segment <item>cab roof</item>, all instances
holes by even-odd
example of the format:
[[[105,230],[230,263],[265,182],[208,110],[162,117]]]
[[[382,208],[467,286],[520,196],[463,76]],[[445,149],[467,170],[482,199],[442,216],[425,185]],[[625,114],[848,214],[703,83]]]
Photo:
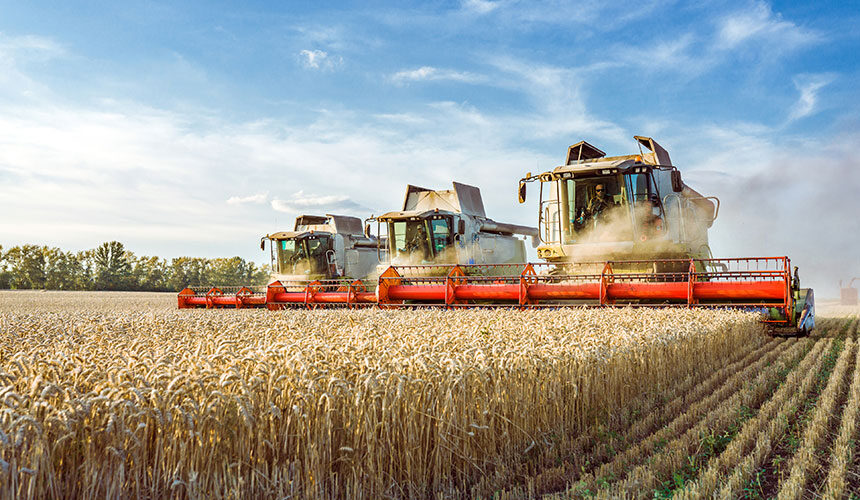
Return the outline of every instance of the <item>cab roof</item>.
[[[600,173],[604,170],[616,170],[620,173],[624,173],[630,168],[636,166],[644,166],[642,163],[637,161],[635,157],[609,158],[584,162],[577,162],[573,164],[560,166],[553,169],[553,173],[563,173],[567,172],[576,173]],[[606,175],[611,172],[605,172]]]
[[[327,214],[325,216],[313,215],[301,215],[296,218],[293,231],[283,231],[270,234],[265,238],[274,239],[288,239],[302,237],[311,233],[318,234],[343,234],[357,236],[364,236],[362,221],[357,217],[341,215]]]
[[[672,163],[668,153],[660,144],[650,137],[642,136],[633,136],[639,147],[639,154],[635,154],[606,157],[606,153],[585,141],[581,141],[569,147],[567,153],[564,165],[555,168],[552,172],[574,172],[587,173],[607,169],[617,169],[622,172],[633,166],[650,166],[671,167]]]
[[[266,238],[271,239],[279,240],[286,239],[295,239],[304,237],[312,234],[317,235],[330,235],[333,233],[326,231],[322,231],[313,230],[309,231],[285,231],[273,233],[266,236]]]
[[[458,213],[460,213],[447,210],[439,210],[436,209],[432,210],[412,210],[394,211],[383,214],[376,218],[380,220],[401,219],[412,218],[412,217],[424,219],[429,218],[435,215],[452,215]]]

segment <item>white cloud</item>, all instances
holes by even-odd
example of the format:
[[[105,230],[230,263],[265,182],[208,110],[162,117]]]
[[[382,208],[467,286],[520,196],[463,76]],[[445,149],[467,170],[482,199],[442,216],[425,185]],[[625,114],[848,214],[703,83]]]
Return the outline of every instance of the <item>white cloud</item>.
[[[496,10],[500,6],[500,2],[496,1],[482,0],[463,0],[462,5],[463,9],[470,12],[474,12],[480,14],[486,14]]]
[[[407,125],[419,125],[428,123],[427,119],[418,114],[412,113],[391,113],[387,114],[380,114],[372,115],[377,119],[393,123],[399,123]]]
[[[646,73],[662,73],[669,72],[690,77],[698,75],[714,67],[717,61],[717,55],[702,48],[695,36],[691,33],[686,33],[668,40],[660,39],[650,44],[646,43],[636,46],[617,46],[612,51],[612,61],[605,66],[597,69],[617,68],[619,65],[636,67]]]
[[[343,63],[342,58],[338,56],[332,57],[327,52],[320,50],[302,50],[299,54],[302,63],[306,68],[315,69],[322,69],[331,70]]]
[[[830,83],[834,80],[834,75],[830,74],[806,74],[795,77],[794,82],[796,87],[800,93],[798,100],[792,108],[788,118],[789,122],[811,115],[815,110],[817,102],[819,90]]]
[[[616,124],[596,116],[588,110],[581,88],[583,81],[589,77],[577,68],[571,69],[505,57],[491,58],[489,62],[503,73],[500,77],[494,79],[494,84],[514,90],[526,96],[532,102],[533,113],[517,116],[506,117],[502,126],[519,130],[519,138],[526,136],[544,139],[553,137],[557,138],[574,139],[571,143],[581,139],[588,139],[592,141],[608,141],[618,144],[627,144],[631,136]]]
[[[304,213],[307,211],[314,211],[319,212],[343,210],[347,213],[355,213],[368,212],[369,210],[353,200],[348,195],[305,195],[303,190],[299,190],[286,200],[276,199],[271,201],[271,207],[276,211],[294,214]]]
[[[429,66],[423,66],[413,70],[406,70],[400,71],[391,76],[392,81],[396,83],[403,83],[413,81],[452,81],[464,83],[480,83],[487,80],[484,76],[468,72],[463,72],[447,69],[441,69]]]
[[[16,100],[21,99],[32,99],[51,93],[49,89],[29,76],[21,69],[31,63],[43,62],[64,56],[66,52],[65,48],[53,40],[49,38],[32,35],[18,36],[7,36],[0,32],[0,98],[5,94]]]
[[[720,71],[728,63],[736,64],[737,52],[752,58],[756,66],[769,65],[802,48],[823,41],[823,36],[819,33],[782,19],[781,15],[774,13],[768,3],[758,2],[714,21],[713,30],[699,29],[680,33],[668,39],[660,37],[631,46],[622,44],[614,46],[610,51],[609,63],[604,68],[613,68],[620,65],[637,67],[648,73],[669,73],[676,74],[687,80],[712,72]]]
[[[819,39],[819,35],[812,31],[804,29],[792,22],[783,20],[781,15],[773,13],[771,7],[763,2],[758,2],[743,10],[734,13],[726,17],[719,23],[718,38],[720,45],[724,48],[734,48],[750,40],[766,41],[779,46],[781,50],[787,50],[811,43]]]
[[[66,53],[65,48],[50,38],[35,35],[9,36],[0,33],[0,60],[7,58],[34,58],[43,59],[60,56]]]
[[[501,221],[533,225],[533,210],[509,202],[517,178],[539,163],[549,168],[556,159],[513,145],[524,130],[513,126],[522,116],[487,115],[469,106],[446,102],[411,111],[421,127],[403,127],[403,121],[376,118],[371,121],[346,109],[320,114],[315,121],[295,123],[279,120],[227,123],[208,113],[199,117],[191,110],[172,112],[115,100],[82,107],[56,98],[41,104],[5,102],[0,111],[0,213],[16,214],[0,221],[3,246],[25,243],[48,244],[72,250],[88,248],[116,238],[138,253],[162,255],[241,256],[259,260],[255,243],[260,235],[292,226],[292,217],[301,213],[343,213],[363,217],[400,208],[406,183],[447,190],[454,180],[480,186],[489,215]],[[268,204],[259,203],[256,194],[269,191]],[[248,200],[239,211],[236,203]]]
[[[268,193],[261,193],[259,194],[251,195],[243,197],[236,196],[232,196],[227,199],[227,204],[232,205],[254,204],[258,204],[265,203],[268,197]]]

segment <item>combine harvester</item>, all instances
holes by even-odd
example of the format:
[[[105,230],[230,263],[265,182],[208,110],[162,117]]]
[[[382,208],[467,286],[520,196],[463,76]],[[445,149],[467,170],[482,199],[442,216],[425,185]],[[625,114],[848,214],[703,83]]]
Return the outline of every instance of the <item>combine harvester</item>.
[[[293,231],[279,232],[263,236],[260,241],[260,249],[265,251],[265,244],[269,241],[271,270],[270,283],[288,287],[292,291],[303,291],[309,283],[334,283],[336,290],[358,284],[377,269],[382,250],[379,239],[371,235],[367,227],[363,232],[361,219],[351,216],[328,214],[324,216],[312,215],[302,215],[296,218]],[[262,289],[243,286],[224,286],[201,289],[187,287],[179,293],[179,308],[202,307],[266,307],[268,286]]]
[[[402,209],[367,219],[378,223],[377,234],[382,234],[381,229],[385,228],[387,236],[387,253],[391,258],[387,261],[381,253],[379,274],[390,266],[437,265],[511,264],[527,262],[527,256],[524,241],[516,235],[532,237],[532,243],[537,244],[538,232],[536,228],[497,222],[487,217],[479,188],[455,182],[452,190],[432,190],[411,185],[407,189]],[[427,274],[436,274],[433,267],[426,267]]]
[[[405,221],[431,221],[450,216],[444,248],[457,248],[465,236],[488,233],[511,237],[515,234],[532,234],[527,228],[484,221],[482,203],[480,212],[454,189],[461,204],[450,214],[427,209],[417,201],[431,191],[410,186],[403,211],[383,215],[374,220],[388,225],[388,247],[393,260],[376,278],[335,285],[320,281],[306,282],[298,290],[276,280],[268,286],[264,297],[237,294],[211,300],[187,289],[179,294],[179,307],[239,307],[254,305],[278,309],[294,304],[309,307],[375,305],[382,308],[438,306],[447,307],[518,307],[613,306],[738,308],[763,312],[764,320],[775,332],[805,334],[814,327],[814,299],[812,289],[801,288],[796,267],[793,271],[788,257],[768,257],[713,259],[706,234],[719,214],[719,199],[701,195],[683,182],[667,151],[651,138],[637,136],[639,154],[611,157],[584,141],[569,147],[565,164],[537,175],[528,174],[519,182],[519,202],[525,202],[527,183],[538,182],[540,187],[538,256],[546,262],[533,264],[517,263],[492,255],[475,261],[475,250],[449,252],[434,248],[432,239],[416,260],[411,250],[405,260],[399,260],[409,235],[408,226],[396,226]],[[454,212],[473,217],[478,223],[459,222]]]
[[[270,255],[273,281],[297,282],[307,282],[315,280],[328,280],[365,278],[377,267],[379,240],[364,230],[361,219],[350,216],[326,214],[326,216],[304,215],[297,217],[293,231],[275,233],[264,236],[260,242],[261,250],[265,250],[265,242],[270,241]]]

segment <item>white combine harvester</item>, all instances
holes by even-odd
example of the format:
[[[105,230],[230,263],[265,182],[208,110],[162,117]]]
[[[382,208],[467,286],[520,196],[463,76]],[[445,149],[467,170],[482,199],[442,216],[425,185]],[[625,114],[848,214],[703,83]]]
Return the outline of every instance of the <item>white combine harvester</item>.
[[[278,232],[264,236],[261,240],[261,249],[265,249],[266,240],[270,242],[270,253],[272,270],[271,281],[303,281],[365,278],[376,269],[378,261],[379,241],[376,237],[365,233],[360,219],[352,216],[326,214],[325,216],[309,215],[302,215],[296,218],[293,231]]]
[[[378,235],[384,229],[387,236],[387,248],[379,253],[380,273],[389,266],[440,265],[465,264],[469,265],[522,263],[528,261],[524,241],[517,236],[531,237],[533,245],[537,243],[538,232],[536,228],[494,221],[486,216],[480,191],[477,187],[454,182],[452,190],[432,190],[411,185],[407,187],[402,209],[367,219],[378,223]]]

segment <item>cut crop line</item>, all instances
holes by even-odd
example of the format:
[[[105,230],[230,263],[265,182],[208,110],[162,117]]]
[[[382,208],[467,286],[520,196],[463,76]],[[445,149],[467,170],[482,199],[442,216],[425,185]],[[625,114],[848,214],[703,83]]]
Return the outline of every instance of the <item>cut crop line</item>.
[[[678,395],[660,407],[660,411],[650,411],[642,418],[634,423],[630,427],[623,435],[606,444],[614,449],[622,449],[624,444],[637,443],[660,428],[669,419],[675,416],[698,400],[714,392],[719,385],[725,383],[740,369],[759,360],[766,354],[782,352],[788,345],[785,338],[773,338],[750,352],[741,353],[741,358],[721,368],[713,373],[704,380],[694,385],[695,380],[686,380],[684,386],[672,391]],[[600,456],[596,457],[593,452],[587,455],[594,467],[600,465],[593,460],[605,457]],[[594,434],[589,434],[583,438],[594,439]]]
[[[748,454],[724,481],[717,497],[722,498],[735,498],[744,486],[748,484],[754,474],[762,468],[768,460],[774,460],[772,455],[775,448],[779,446],[785,435],[793,426],[800,425],[798,412],[802,405],[811,401],[813,406],[821,394],[809,395],[813,388],[819,385],[819,381],[825,370],[827,357],[825,362],[814,368],[806,369],[799,367],[792,376],[796,377],[805,374],[806,378],[802,385],[805,389],[792,396],[791,400],[782,406],[777,417],[768,422],[769,426],[761,431],[756,439],[756,446],[752,453]],[[827,345],[827,352],[832,352],[836,346],[833,341],[846,331],[851,321],[836,319],[829,319],[819,331],[817,338],[818,344]],[[835,333],[835,336],[826,336]]]
[[[794,369],[788,375],[785,381],[771,398],[765,403],[754,417],[745,423],[738,434],[720,455],[712,459],[698,480],[689,484],[675,494],[674,498],[700,498],[711,496],[717,487],[725,472],[735,467],[718,496],[722,498],[734,497],[738,488],[748,480],[751,473],[769,455],[772,443],[778,440],[788,425],[788,419],[793,410],[807,395],[812,390],[818,372],[817,368],[824,358],[824,354],[832,343],[832,339],[817,342],[808,356]]]
[[[824,499],[837,499],[842,497],[847,485],[846,473],[849,465],[853,462],[853,452],[857,430],[858,413],[860,413],[860,349],[858,349],[855,359],[855,365],[853,377],[849,392],[849,398],[844,411],[838,436],[833,445],[829,472],[825,482],[825,491],[823,495]],[[855,327],[855,336],[857,331]]]
[[[640,463],[660,445],[685,432],[720,402],[738,392],[744,385],[748,384],[752,374],[758,373],[763,367],[773,363],[774,359],[792,358],[799,354],[803,343],[796,343],[786,350],[788,343],[782,342],[764,356],[744,369],[728,377],[720,387],[705,398],[689,406],[686,412],[679,415],[668,424],[642,441],[618,455],[610,462],[602,465],[595,471],[582,475],[577,482],[569,487],[569,493],[594,491],[599,478],[616,477],[623,472],[625,468]]]
[[[792,459],[791,472],[789,477],[780,485],[778,497],[779,500],[799,499],[803,494],[808,475],[812,469],[819,465],[815,452],[828,427],[828,423],[835,410],[834,406],[841,388],[845,382],[845,374],[849,361],[855,355],[856,344],[853,338],[846,340],[846,345],[839,357],[835,368],[818,402],[815,412],[804,433],[801,447]]]
[[[791,364],[802,352],[802,343],[797,342],[775,362],[765,367],[753,381],[744,380],[739,390],[734,391],[729,398],[716,405],[709,405],[710,411],[694,426],[677,438],[668,443],[663,449],[649,457],[646,463],[635,468],[629,473],[624,481],[617,482],[598,492],[598,498],[616,498],[636,495],[640,492],[654,489],[660,482],[660,478],[684,466],[686,458],[694,451],[701,435],[707,431],[721,431],[729,426],[732,420],[736,418],[737,411],[743,406],[757,408],[772,390],[771,382],[777,379],[778,372]]]
[[[643,438],[652,433],[697,400],[713,392],[715,388],[736,372],[788,341],[782,337],[767,337],[762,335],[755,337],[735,351],[730,353],[722,367],[709,370],[703,369],[687,376],[682,382],[668,387],[660,393],[650,395],[637,403],[631,403],[635,408],[605,424],[592,428],[588,432],[576,437],[573,442],[558,450],[556,457],[566,457],[564,464],[541,469],[523,482],[532,483],[538,494],[558,491],[575,473],[592,470]],[[521,485],[500,493],[508,494],[525,493]],[[633,415],[645,415],[635,420]]]
[[[832,464],[833,447],[837,438],[844,416],[850,394],[850,387],[856,367],[854,355],[849,360],[845,375],[845,379],[840,385],[833,408],[834,409],[822,439],[818,444],[815,454],[820,466],[813,469],[812,473],[808,476],[807,481],[806,494],[811,493],[817,498],[825,491],[826,479]],[[849,328],[846,334],[847,340],[842,343],[846,348],[850,347],[851,342],[856,342],[855,334],[857,322],[853,323],[854,328]],[[855,349],[860,348],[855,345]]]

